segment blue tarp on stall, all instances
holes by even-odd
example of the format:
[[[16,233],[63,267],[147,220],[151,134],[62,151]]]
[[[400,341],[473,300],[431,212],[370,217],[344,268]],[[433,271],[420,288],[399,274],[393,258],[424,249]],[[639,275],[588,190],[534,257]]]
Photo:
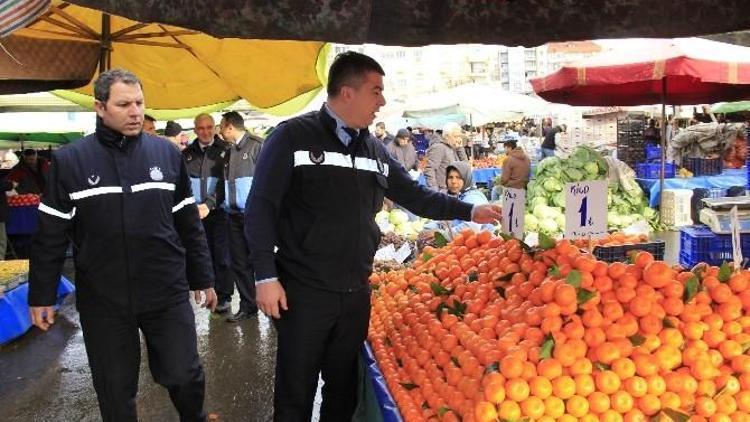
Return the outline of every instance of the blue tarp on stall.
[[[722,188],[727,189],[733,186],[747,186],[747,169],[727,169],[721,175],[709,176],[701,176],[689,178],[675,178],[665,179],[664,184],[664,189],[685,189],[706,188]],[[656,208],[659,204],[660,183],[658,179],[636,179],[643,189],[649,196],[649,205]]]
[[[4,344],[19,337],[31,328],[31,321],[29,313],[28,300],[28,283],[24,282],[13,289],[4,293],[0,300],[0,344]],[[57,299],[58,306],[67,295],[75,290],[74,285],[64,277],[61,277],[60,283],[58,287]]]
[[[6,223],[6,231],[8,235],[30,235],[36,232],[38,224],[38,206],[22,206],[20,207],[8,207],[8,220]]]
[[[397,406],[392,396],[389,391],[386,381],[376,361],[372,350],[369,344],[366,342],[362,351],[362,356],[367,369],[367,377],[371,380],[374,392],[380,407],[381,414],[384,422],[403,422]]]

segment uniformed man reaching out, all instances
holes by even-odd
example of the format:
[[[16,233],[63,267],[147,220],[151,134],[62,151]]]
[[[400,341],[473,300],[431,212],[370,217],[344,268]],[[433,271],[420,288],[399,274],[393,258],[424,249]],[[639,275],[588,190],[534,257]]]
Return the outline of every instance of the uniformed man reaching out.
[[[39,229],[33,240],[29,284],[29,304],[33,324],[46,331],[54,321],[53,305],[68,243],[72,241],[75,253],[76,281],[76,300],[90,367],[103,421],[137,421],[135,404],[140,363],[140,329],[146,341],[150,369],[155,381],[167,389],[182,421],[204,421],[204,373],[198,357],[194,315],[189,299],[189,290],[195,291],[195,300],[212,309],[217,305],[210,257],[184,162],[179,151],[166,140],[143,132],[144,100],[140,81],[131,72],[115,69],[99,74],[94,87],[97,121],[95,133],[54,152],[49,180],[39,207]]]
[[[367,130],[383,104],[383,68],[370,57],[349,51],[337,57],[329,71],[328,100],[320,110],[290,120],[278,126],[267,140],[261,152],[247,205],[245,226],[255,272],[258,307],[277,320],[278,345],[273,418],[278,421],[310,421],[319,372],[324,380],[320,421],[350,421],[357,403],[357,357],[366,337],[370,311],[370,294],[368,280],[380,235],[374,216],[381,208],[385,196],[416,214],[438,220],[461,219],[490,224],[501,217],[499,206],[471,205],[420,186]]]

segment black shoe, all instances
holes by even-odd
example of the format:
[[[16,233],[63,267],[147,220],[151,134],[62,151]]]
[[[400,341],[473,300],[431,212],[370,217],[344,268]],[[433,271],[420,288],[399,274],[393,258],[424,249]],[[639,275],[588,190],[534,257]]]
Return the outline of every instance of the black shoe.
[[[227,318],[227,322],[235,323],[255,317],[258,313],[258,309],[251,311],[241,310]]]
[[[231,310],[231,305],[230,301],[224,301],[219,303],[216,307],[213,313],[222,314],[226,313]]]

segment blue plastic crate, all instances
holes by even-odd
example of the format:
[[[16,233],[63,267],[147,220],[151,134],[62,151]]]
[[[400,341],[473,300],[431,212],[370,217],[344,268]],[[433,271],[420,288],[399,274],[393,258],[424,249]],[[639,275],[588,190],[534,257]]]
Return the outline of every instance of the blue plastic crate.
[[[720,265],[725,261],[731,261],[733,258],[733,253],[731,235],[727,234],[719,234],[713,233],[706,225],[694,225],[680,228],[680,252],[679,261],[682,266],[688,268],[702,262],[708,263],[710,265]],[[741,248],[743,256],[750,254],[750,234],[741,234]]]
[[[660,178],[661,170],[661,162],[657,163],[637,163],[636,170],[637,178],[646,179],[656,179]],[[676,165],[673,163],[665,163],[665,178],[674,178],[676,173]]]
[[[683,161],[683,167],[692,172],[694,176],[717,175],[722,173],[723,167],[723,162],[722,158],[707,159],[703,158],[685,158]]]
[[[661,148],[660,146],[656,145],[647,144],[645,147],[646,156],[646,160],[649,161],[660,160],[662,155]]]

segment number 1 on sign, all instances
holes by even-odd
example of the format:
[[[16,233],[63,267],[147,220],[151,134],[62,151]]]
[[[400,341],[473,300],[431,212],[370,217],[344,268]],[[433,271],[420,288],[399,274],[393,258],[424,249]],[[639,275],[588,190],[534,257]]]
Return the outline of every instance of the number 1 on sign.
[[[509,226],[511,230],[512,233],[515,229],[517,225],[517,223],[514,219],[514,210],[515,204],[513,201],[509,210]]]
[[[584,197],[581,202],[581,205],[579,209],[580,219],[580,226],[582,227],[586,226],[587,216],[588,211],[587,209],[588,197]]]

